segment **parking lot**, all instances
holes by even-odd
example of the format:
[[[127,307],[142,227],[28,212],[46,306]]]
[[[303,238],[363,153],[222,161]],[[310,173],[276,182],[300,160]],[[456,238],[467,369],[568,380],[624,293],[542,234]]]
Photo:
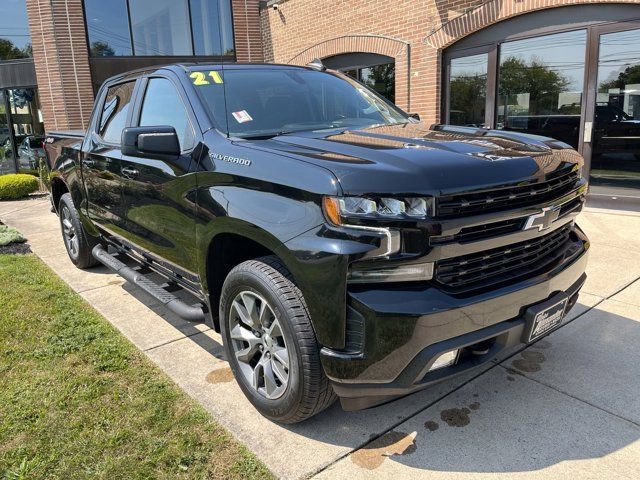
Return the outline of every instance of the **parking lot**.
[[[318,477],[325,478],[478,478],[497,477],[520,478],[636,478],[640,467],[640,259],[640,213],[589,208],[578,219],[592,242],[586,283],[564,326],[526,349],[517,348],[478,370],[389,404],[362,412],[343,412],[338,404],[311,420],[295,426],[280,426],[260,417],[240,392],[224,359],[220,336],[205,326],[185,322],[104,267],[80,272],[68,260],[60,234],[57,216],[51,213],[48,198],[0,203],[0,220],[19,229],[28,239],[33,251],[75,290],[252,451],[277,475],[285,478]]]

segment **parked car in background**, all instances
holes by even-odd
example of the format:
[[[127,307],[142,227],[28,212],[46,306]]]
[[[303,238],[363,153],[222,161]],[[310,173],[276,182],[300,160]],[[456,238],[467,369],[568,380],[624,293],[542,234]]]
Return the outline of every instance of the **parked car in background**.
[[[44,158],[44,146],[43,148],[44,137],[40,136],[28,135],[23,139],[18,148],[18,161],[21,169],[38,169],[40,158]]]

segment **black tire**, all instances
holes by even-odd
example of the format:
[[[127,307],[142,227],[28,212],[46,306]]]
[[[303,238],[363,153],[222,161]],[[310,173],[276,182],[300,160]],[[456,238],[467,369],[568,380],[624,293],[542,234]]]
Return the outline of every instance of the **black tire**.
[[[296,423],[309,418],[325,409],[335,401],[336,396],[320,362],[319,346],[314,333],[305,301],[301,292],[294,282],[290,273],[276,256],[268,256],[253,260],[243,262],[230,271],[223,285],[219,309],[220,321],[225,350],[230,366],[239,385],[248,399],[262,415],[276,422],[288,424]],[[289,360],[287,383],[282,387],[284,391],[279,398],[268,398],[251,385],[241,369],[240,361],[236,357],[236,343],[232,343],[231,332],[233,317],[232,306],[234,299],[238,299],[241,293],[258,296],[265,300],[279,323]],[[266,354],[266,344],[257,352],[258,358]],[[247,362],[243,364],[246,373]]]
[[[93,257],[92,252],[93,247],[98,244],[98,240],[85,232],[78,213],[74,205],[70,194],[66,193],[61,196],[58,210],[62,234],[66,249],[70,259],[77,268],[84,269],[97,265],[99,262]],[[70,225],[66,224],[67,220]]]

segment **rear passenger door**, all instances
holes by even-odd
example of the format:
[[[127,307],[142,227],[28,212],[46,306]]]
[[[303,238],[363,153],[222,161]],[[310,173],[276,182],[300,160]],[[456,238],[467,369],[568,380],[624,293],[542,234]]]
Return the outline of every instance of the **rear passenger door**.
[[[195,235],[195,161],[192,156],[196,142],[196,122],[181,86],[170,77],[156,76],[142,79],[132,123],[136,126],[172,126],[176,131],[182,152],[177,160],[173,161],[133,157],[122,158],[123,186],[122,206],[124,214],[126,240],[141,247],[158,260],[170,263],[169,268],[179,267],[189,274],[196,272]]]
[[[109,231],[114,232],[121,232],[123,227],[123,212],[121,199],[122,195],[122,156],[120,148],[122,131],[130,122],[136,80],[111,85],[104,94],[101,111],[92,129],[88,134],[82,162],[82,170],[88,198],[87,213],[91,219]]]

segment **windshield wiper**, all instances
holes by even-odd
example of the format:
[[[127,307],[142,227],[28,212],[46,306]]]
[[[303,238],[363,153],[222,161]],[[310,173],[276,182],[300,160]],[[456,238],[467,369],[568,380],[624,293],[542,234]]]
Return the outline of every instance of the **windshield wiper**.
[[[247,140],[251,140],[270,139],[278,136],[290,134],[295,133],[302,131],[303,130],[290,130],[292,131],[282,130],[284,131],[265,133],[261,133],[246,135],[241,135],[236,137]]]

